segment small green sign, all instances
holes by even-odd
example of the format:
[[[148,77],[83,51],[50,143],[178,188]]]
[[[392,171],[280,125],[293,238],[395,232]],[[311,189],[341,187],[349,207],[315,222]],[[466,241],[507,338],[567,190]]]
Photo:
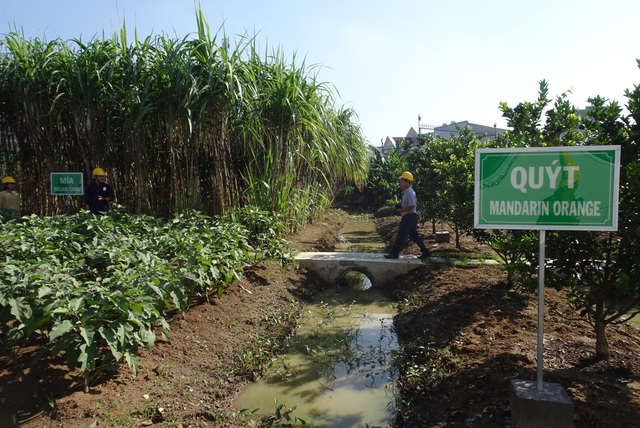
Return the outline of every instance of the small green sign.
[[[58,172],[56,173],[51,173],[51,195],[84,195],[83,173],[79,172]]]
[[[477,149],[475,160],[475,197],[474,228],[493,229],[574,230],[617,231],[620,154],[620,146],[590,146],[586,147],[557,147],[510,149]]]

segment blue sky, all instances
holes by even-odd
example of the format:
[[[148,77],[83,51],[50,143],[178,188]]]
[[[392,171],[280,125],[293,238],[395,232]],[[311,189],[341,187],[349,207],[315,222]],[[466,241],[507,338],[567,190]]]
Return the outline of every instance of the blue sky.
[[[624,91],[640,83],[640,72],[635,59],[640,57],[640,0],[447,0],[316,0],[201,0],[200,4],[213,32],[222,26],[228,37],[257,34],[258,46],[282,49],[288,57],[318,66],[318,79],[333,84],[338,94],[338,106],[354,107],[367,141],[375,145],[388,136],[404,136],[411,127],[417,128],[419,114],[426,123],[438,124],[464,120],[485,125],[506,126],[497,105],[503,100],[511,106],[536,99],[539,80],[548,80],[552,98],[571,89],[570,99],[578,108],[586,107],[588,97],[600,95],[625,105]],[[55,39],[110,37],[124,20],[131,33],[135,27],[140,37],[158,33],[181,38],[196,31],[195,2],[178,0],[4,0],[0,5],[0,33],[4,34],[15,26],[28,38]]]

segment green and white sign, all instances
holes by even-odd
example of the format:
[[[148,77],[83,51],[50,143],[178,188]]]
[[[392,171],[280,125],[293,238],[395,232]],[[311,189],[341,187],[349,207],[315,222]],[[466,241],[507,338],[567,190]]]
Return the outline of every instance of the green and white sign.
[[[79,172],[57,172],[55,173],[51,173],[51,195],[84,195],[83,173]]]
[[[620,153],[620,146],[590,146],[586,147],[555,147],[512,149],[477,149],[475,160],[475,200],[474,227],[489,229],[575,230],[608,231],[617,230]]]

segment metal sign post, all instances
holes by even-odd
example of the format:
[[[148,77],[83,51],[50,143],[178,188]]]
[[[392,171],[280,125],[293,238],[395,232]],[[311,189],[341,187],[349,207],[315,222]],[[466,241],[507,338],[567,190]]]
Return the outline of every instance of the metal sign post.
[[[537,359],[537,385],[540,392],[543,388],[543,351],[545,248],[546,230],[617,231],[620,154],[620,146],[575,146],[571,147],[552,147],[509,149],[476,149],[475,165],[474,227],[482,229],[506,229],[539,230],[538,350]]]
[[[539,230],[539,259],[538,304],[538,321],[537,344],[537,391],[543,391],[543,370],[544,348],[543,340],[544,322],[544,291],[545,261],[546,230]]]

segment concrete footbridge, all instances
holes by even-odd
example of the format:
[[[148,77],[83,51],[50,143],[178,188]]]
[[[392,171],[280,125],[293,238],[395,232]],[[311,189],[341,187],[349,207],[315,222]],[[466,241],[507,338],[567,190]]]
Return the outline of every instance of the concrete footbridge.
[[[359,272],[365,275],[370,279],[373,286],[383,286],[398,277],[424,265],[423,260],[411,255],[402,255],[397,259],[385,259],[383,254],[377,253],[324,252],[300,252],[295,257],[296,261],[314,272],[326,282],[336,284],[340,283],[347,273],[353,271]]]

